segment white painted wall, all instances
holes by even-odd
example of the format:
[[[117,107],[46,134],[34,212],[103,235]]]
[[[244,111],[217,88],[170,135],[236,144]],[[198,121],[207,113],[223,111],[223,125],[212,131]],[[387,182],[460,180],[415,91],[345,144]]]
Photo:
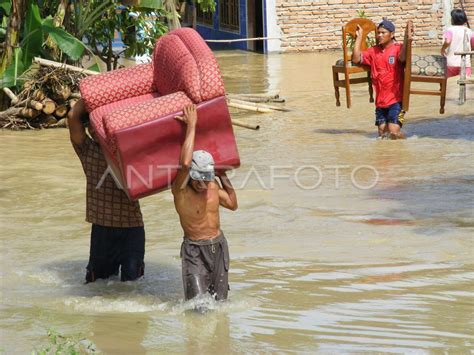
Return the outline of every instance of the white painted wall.
[[[277,38],[281,37],[281,32],[279,27],[277,23],[276,4],[276,0],[265,0],[266,10],[266,14],[267,18],[265,19],[266,25],[266,34],[265,32],[266,37],[277,37]],[[274,39],[272,40],[266,40],[266,52],[270,53],[271,52],[280,52],[280,39]]]

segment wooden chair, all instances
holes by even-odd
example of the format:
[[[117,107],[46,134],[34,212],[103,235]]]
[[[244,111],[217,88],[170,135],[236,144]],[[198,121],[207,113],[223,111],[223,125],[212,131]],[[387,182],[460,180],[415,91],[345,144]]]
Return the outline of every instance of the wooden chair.
[[[445,110],[446,91],[447,83],[446,62],[446,58],[440,55],[412,55],[412,38],[410,34],[406,40],[406,61],[404,78],[403,99],[402,109],[408,112],[411,94],[420,95],[429,95],[440,96],[440,114],[444,114]],[[412,87],[412,82],[429,83],[440,85],[438,90],[417,89]]]
[[[465,103],[466,99],[466,84],[474,84],[474,78],[467,78],[466,76],[467,60],[467,56],[471,56],[474,55],[474,51],[470,50],[470,39],[466,30],[465,32],[463,42],[463,51],[454,53],[456,55],[461,55],[461,65],[460,78],[457,82],[459,86],[459,104],[461,105]]]
[[[334,90],[335,89],[336,106],[340,106],[340,97],[339,88],[341,87],[345,88],[346,94],[346,100],[347,108],[351,108],[350,84],[364,83],[368,83],[369,94],[370,96],[369,102],[374,102],[373,95],[373,91],[371,79],[370,67],[362,65],[356,65],[351,62],[351,57],[352,53],[349,53],[349,46],[348,42],[354,42],[357,25],[361,26],[363,30],[363,37],[361,49],[364,50],[368,47],[368,43],[375,44],[376,26],[372,21],[364,18],[357,18],[351,20],[342,27],[343,59],[337,61],[335,65],[332,66]],[[351,75],[357,73],[367,73],[366,77],[362,77],[350,78]],[[344,73],[344,79],[340,80],[338,75]],[[369,36],[373,31],[373,37]]]

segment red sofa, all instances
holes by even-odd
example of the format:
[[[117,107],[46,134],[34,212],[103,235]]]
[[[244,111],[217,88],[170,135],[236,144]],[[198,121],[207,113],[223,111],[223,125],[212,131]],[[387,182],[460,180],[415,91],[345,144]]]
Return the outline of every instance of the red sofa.
[[[84,78],[80,83],[80,92],[90,116],[90,123],[96,131],[100,145],[113,172],[120,182],[124,190],[131,199],[137,199],[164,190],[170,186],[176,175],[181,145],[184,140],[185,126],[173,117],[181,114],[184,106],[193,103],[197,104],[198,120],[196,132],[195,149],[205,149],[213,155],[216,165],[228,169],[239,167],[240,162],[225,95],[224,87],[216,59],[209,48],[197,32],[188,28],[173,30],[158,40],[154,50],[152,62]]]

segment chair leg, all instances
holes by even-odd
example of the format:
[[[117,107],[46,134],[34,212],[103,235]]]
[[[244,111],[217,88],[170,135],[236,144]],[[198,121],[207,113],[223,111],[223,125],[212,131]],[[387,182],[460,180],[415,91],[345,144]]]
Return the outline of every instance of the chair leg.
[[[345,74],[345,82],[346,98],[346,102],[347,108],[351,108],[351,103],[350,86],[350,78],[348,73],[346,71]]]
[[[367,75],[368,77],[368,81],[369,97],[369,102],[373,103],[374,101],[373,93],[373,89],[371,77],[371,73],[369,71]]]
[[[440,83],[440,90],[441,94],[440,101],[440,114],[444,114],[445,110],[446,91],[447,83],[447,78]]]
[[[333,68],[333,81],[335,93],[336,102],[336,106],[340,106],[340,97],[339,86],[338,88],[337,83],[339,79],[338,71],[337,73]]]

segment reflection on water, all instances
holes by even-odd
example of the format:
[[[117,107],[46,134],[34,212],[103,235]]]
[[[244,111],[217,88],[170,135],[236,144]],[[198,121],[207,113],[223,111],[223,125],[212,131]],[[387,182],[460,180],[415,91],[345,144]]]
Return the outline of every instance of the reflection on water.
[[[457,89],[455,79],[449,82],[446,115],[439,115],[436,97],[414,96],[405,128],[407,141],[376,141],[373,113],[364,85],[353,87],[353,109],[335,106],[330,67],[337,54],[260,55],[233,51],[217,53],[228,91],[245,93],[279,90],[291,112],[256,115],[232,110],[233,117],[262,125],[260,132],[235,128],[242,164],[232,178],[238,188],[240,210],[222,213],[222,224],[231,248],[230,302],[206,304],[212,311],[200,315],[189,311],[195,304],[184,301],[180,273],[179,247],[181,232],[169,191],[141,200],[147,233],[146,278],[126,284],[114,279],[83,285],[85,267],[88,257],[89,227],[84,221],[85,183],[79,163],[71,148],[66,130],[0,133],[1,184],[0,197],[2,235],[0,328],[1,346],[7,353],[26,353],[46,342],[46,329],[53,327],[64,334],[83,334],[105,353],[178,353],[304,352],[335,353],[379,352],[430,352],[469,353],[474,347],[473,181],[472,157],[474,122],[471,103],[456,105]],[[379,175],[374,187],[367,190],[356,186],[368,186],[376,179],[372,170],[357,170],[361,166],[371,166]],[[468,97],[474,98],[474,88],[469,88]]]

